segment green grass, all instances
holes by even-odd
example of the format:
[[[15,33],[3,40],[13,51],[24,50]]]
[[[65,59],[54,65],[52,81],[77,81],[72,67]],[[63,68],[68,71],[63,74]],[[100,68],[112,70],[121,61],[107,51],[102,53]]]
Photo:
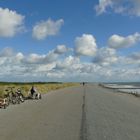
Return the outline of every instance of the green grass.
[[[14,83],[0,82],[0,97],[4,97],[3,96],[6,92],[5,90],[9,87],[15,87],[14,90],[18,89],[16,88],[20,88],[22,89],[22,93],[26,96],[29,92],[32,86],[34,85],[38,92],[42,94],[45,94],[49,92],[49,91],[56,90],[62,88],[73,86],[79,85],[79,83],[52,83],[54,82],[48,83],[43,82],[27,83]]]

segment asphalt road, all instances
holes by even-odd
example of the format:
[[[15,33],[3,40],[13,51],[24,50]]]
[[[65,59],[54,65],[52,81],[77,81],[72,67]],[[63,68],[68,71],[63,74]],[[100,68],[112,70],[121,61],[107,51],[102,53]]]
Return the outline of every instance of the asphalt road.
[[[90,84],[85,86],[73,87],[63,89],[51,92],[47,95],[43,96],[43,100],[36,101],[38,100],[28,101],[25,103],[18,105],[13,105],[9,106],[6,110],[0,108],[0,140],[140,140],[140,99],[133,96],[132,95],[122,94],[106,89],[100,87],[94,84],[90,85]]]

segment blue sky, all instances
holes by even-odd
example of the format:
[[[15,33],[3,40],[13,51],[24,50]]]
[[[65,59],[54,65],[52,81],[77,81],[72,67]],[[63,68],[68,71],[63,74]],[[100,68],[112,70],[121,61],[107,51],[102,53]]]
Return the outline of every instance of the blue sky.
[[[1,64],[0,77],[0,81],[87,81],[91,82],[102,81],[139,81],[140,75],[140,46],[139,48],[140,40],[140,4],[139,0],[124,0],[120,1],[110,0],[73,0],[69,1],[63,0],[26,0],[22,1],[16,0],[2,0],[0,3],[0,66]]]

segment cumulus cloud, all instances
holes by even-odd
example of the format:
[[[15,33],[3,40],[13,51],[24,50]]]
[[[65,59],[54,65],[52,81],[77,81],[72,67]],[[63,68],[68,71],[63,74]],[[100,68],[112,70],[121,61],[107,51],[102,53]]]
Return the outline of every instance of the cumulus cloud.
[[[63,26],[64,20],[62,19],[60,19],[56,21],[51,20],[53,19],[49,19],[45,21],[42,21],[36,24],[33,28],[32,34],[33,38],[37,39],[38,40],[42,40],[48,37],[49,36],[53,36],[58,34],[60,29],[61,29],[62,24]]]
[[[99,15],[108,11],[114,10],[113,11],[116,13],[127,14],[129,15],[140,16],[140,1],[138,0],[99,0],[99,4],[95,6],[95,9],[98,15]]]
[[[25,64],[42,64],[51,63],[56,60],[59,56],[60,55],[53,52],[55,51],[51,51],[46,54],[40,54],[42,55],[38,54],[34,54],[36,53],[29,54],[29,55],[25,57],[21,57],[20,61],[24,63]]]
[[[127,36],[128,37],[124,37],[119,35],[113,35],[109,38],[108,43],[109,47],[116,49],[121,48],[127,48],[132,46],[138,42],[140,41],[140,34],[139,33],[135,33],[135,34]]]
[[[42,55],[34,53],[30,54],[26,57],[23,57],[19,52],[18,56],[22,62],[32,64],[43,64],[52,63],[58,59],[58,57],[64,54],[65,54],[70,50],[72,49],[68,48],[64,45],[58,45],[55,49],[50,51],[46,54],[42,54]]]
[[[43,63],[43,61],[46,56],[47,55],[41,55],[33,53],[31,54],[30,54],[25,58],[26,57],[21,57],[24,59],[20,59],[25,63],[34,64],[38,64]]]
[[[71,50],[72,49],[68,48],[64,45],[58,45],[54,51],[54,53],[61,54],[63,54]]]
[[[97,46],[96,41],[94,37],[95,36],[93,36],[90,34],[84,34],[80,37],[77,37],[75,40],[75,51],[76,55],[81,56],[81,55],[86,56],[95,56],[97,50]]]
[[[63,60],[61,60],[57,61],[56,65],[55,69],[54,67],[55,72],[61,73],[62,71],[63,75],[63,78],[76,80],[80,81],[80,80],[84,78],[85,79],[89,81],[89,77],[92,78],[90,77],[94,78],[93,77],[95,78],[98,74],[97,75],[98,70],[102,67],[101,66],[94,64],[90,62],[84,62],[86,63],[81,62],[80,58],[75,56],[70,55],[70,56],[67,57]],[[94,73],[95,75],[92,74]]]
[[[70,68],[74,67],[75,63],[76,65],[79,64],[80,64],[80,59],[78,57],[74,57],[70,55],[71,56],[66,57],[63,61],[62,63],[62,61],[58,61],[56,64],[56,69],[72,69]]]
[[[117,62],[118,61],[118,57],[115,49],[109,48],[100,48],[97,53],[96,57],[94,58],[93,62],[100,65],[105,66],[111,65]]]
[[[19,14],[15,11],[9,10],[7,7],[6,9],[0,8],[0,37],[12,37],[16,34],[24,30],[24,25],[23,27],[24,22],[24,18],[25,18],[23,15]]]

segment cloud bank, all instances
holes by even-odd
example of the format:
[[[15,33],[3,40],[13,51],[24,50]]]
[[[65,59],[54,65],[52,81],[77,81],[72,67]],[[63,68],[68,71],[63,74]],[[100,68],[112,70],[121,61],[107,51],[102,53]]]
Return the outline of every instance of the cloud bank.
[[[114,38],[113,35],[107,39],[112,42],[107,44],[110,44],[105,47],[100,47],[96,44],[96,40],[94,36],[90,34],[84,34],[79,37],[75,37],[75,48],[69,48],[65,45],[59,45],[54,49],[45,54],[39,54],[35,53],[27,54],[26,55],[21,52],[17,52],[10,48],[5,48],[0,51],[0,80],[3,79],[9,78],[20,81],[23,81],[23,79],[29,80],[59,81],[90,81],[88,82],[97,81],[127,81],[138,80],[140,77],[140,54],[138,51],[137,53],[133,52],[126,56],[120,55],[117,48],[123,48],[128,49],[128,44],[134,47],[135,43],[139,41],[139,33],[135,33],[135,34],[124,37],[115,34],[119,39]],[[83,62],[81,56],[89,58]],[[116,45],[114,47],[111,43],[115,40]]]

